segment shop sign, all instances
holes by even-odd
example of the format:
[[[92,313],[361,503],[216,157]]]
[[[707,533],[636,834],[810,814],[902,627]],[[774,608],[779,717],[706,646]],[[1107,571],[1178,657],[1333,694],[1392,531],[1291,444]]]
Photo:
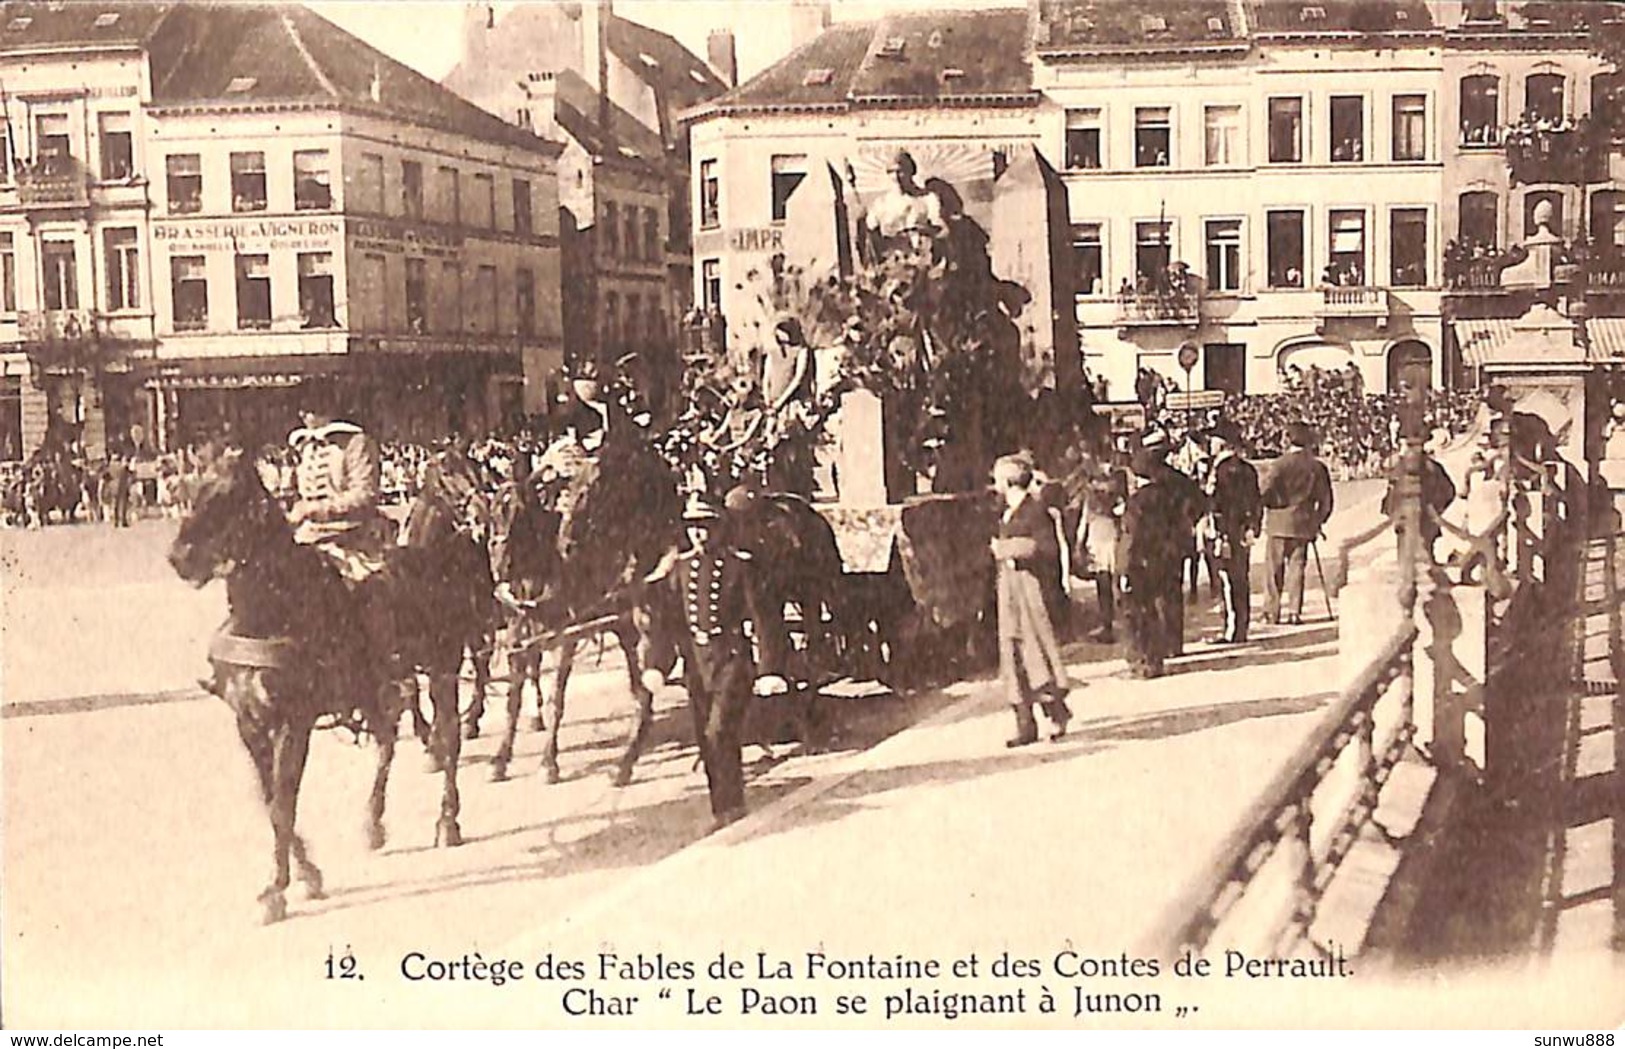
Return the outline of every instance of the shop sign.
[[[415,226],[403,223],[369,219],[350,222],[351,245],[358,251],[419,255],[436,258],[456,259],[461,256],[464,238],[460,232],[435,228]]]
[[[782,252],[784,248],[783,229],[779,227],[744,227],[724,230],[702,231],[696,238],[696,250],[704,252],[724,250],[735,253],[768,252]]]
[[[343,226],[337,218],[285,219],[203,221],[179,223],[156,222],[152,230],[153,241],[173,254],[214,251],[238,251],[245,247],[273,250],[332,251]]]

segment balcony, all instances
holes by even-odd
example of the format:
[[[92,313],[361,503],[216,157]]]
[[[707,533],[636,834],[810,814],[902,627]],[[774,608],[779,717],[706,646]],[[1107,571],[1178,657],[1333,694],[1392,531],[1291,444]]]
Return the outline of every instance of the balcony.
[[[1583,117],[1577,122],[1566,122],[1554,128],[1537,127],[1524,123],[1504,129],[1502,135],[1512,185],[1550,184],[1576,185],[1608,179],[1609,131],[1602,123]]]
[[[19,204],[27,209],[58,208],[82,208],[88,206],[89,198],[87,171],[77,160],[71,157],[44,158],[32,164],[19,163],[16,172],[16,185]]]
[[[1125,284],[1116,301],[1115,324],[1122,329],[1154,327],[1195,327],[1200,325],[1200,283],[1184,269],[1182,264],[1176,264],[1163,279],[1154,283],[1143,275],[1136,290],[1129,290]]]
[[[19,335],[32,372],[37,376],[48,374],[61,375],[82,374],[88,371],[100,371],[104,363],[101,320],[92,310],[69,310],[19,311],[18,318]]]
[[[1340,286],[1321,288],[1321,301],[1315,313],[1321,321],[1340,320],[1376,320],[1380,326],[1386,322],[1390,311],[1389,294],[1386,288],[1363,286]]]

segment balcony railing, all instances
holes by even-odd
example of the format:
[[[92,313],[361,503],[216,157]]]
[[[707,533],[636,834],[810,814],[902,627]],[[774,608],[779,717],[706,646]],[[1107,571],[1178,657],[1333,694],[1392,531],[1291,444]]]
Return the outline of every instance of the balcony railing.
[[[1327,318],[1355,318],[1386,317],[1389,311],[1388,291],[1383,288],[1363,286],[1325,287],[1321,289],[1322,301],[1318,312],[1319,316]]]
[[[99,335],[97,315],[92,310],[76,309],[55,310],[25,310],[18,313],[19,333],[23,342],[46,344],[83,343],[95,341]]]
[[[1117,300],[1116,323],[1122,327],[1182,326],[1197,326],[1200,322],[1200,296],[1194,289],[1184,290],[1141,292],[1122,296]]]
[[[88,179],[84,167],[72,157],[43,159],[32,164],[19,163],[16,172],[16,185],[20,204],[26,207],[80,207],[88,205]]]
[[[1564,127],[1542,128],[1520,125],[1505,129],[1502,133],[1509,172],[1513,186],[1544,183],[1575,184],[1606,179],[1609,132],[1601,123],[1583,117],[1579,122]]]

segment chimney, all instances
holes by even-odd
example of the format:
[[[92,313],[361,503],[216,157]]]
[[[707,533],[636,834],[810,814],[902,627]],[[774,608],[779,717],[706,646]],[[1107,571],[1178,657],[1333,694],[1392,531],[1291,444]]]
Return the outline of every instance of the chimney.
[[[829,0],[791,0],[788,22],[790,33],[790,49],[793,50],[815,39],[831,26],[831,6]]]
[[[557,108],[557,78],[554,72],[534,72],[528,74],[518,85],[531,113],[531,128],[537,136],[554,140],[558,137]]]
[[[708,36],[707,50],[708,54],[708,63],[728,88],[736,87],[738,82],[736,50],[734,34],[729,30],[712,30]]]
[[[608,130],[610,117],[607,35],[609,21],[613,14],[611,0],[584,0],[581,6],[581,37],[582,53],[580,71],[582,76],[596,93],[598,101],[598,124],[601,129]]]
[[[463,61],[466,68],[473,70],[483,69],[488,59],[489,44],[495,24],[495,14],[493,4],[485,2],[471,3],[464,4],[463,17]]]

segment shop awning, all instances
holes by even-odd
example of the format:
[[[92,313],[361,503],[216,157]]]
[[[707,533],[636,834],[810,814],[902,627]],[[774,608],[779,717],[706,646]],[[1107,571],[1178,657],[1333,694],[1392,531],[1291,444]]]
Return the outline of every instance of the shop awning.
[[[1453,324],[1463,363],[1471,367],[1482,367],[1486,360],[1513,338],[1515,318],[1489,318],[1456,320]]]
[[[1625,318],[1607,317],[1589,319],[1586,323],[1586,328],[1589,339],[1589,360],[1617,363],[1625,362]]]
[[[145,387],[161,389],[236,389],[294,387],[310,376],[337,374],[349,370],[347,358],[329,354],[304,356],[273,356],[149,359],[139,362],[139,373]]]

